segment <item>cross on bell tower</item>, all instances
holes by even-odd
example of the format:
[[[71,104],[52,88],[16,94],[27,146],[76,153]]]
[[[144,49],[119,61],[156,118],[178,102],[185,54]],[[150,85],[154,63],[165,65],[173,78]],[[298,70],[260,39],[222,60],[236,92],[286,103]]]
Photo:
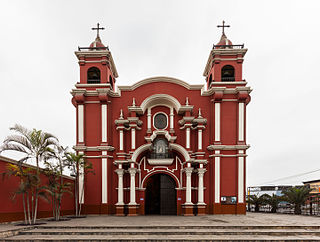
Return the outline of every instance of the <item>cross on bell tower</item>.
[[[222,28],[222,35],[225,35],[224,28],[230,27],[230,25],[225,25],[225,21],[223,19],[222,25],[217,25],[218,28]]]
[[[97,37],[95,37],[100,39],[99,32],[99,30],[104,30],[105,28],[104,27],[100,27],[100,25],[101,24],[97,23],[97,27],[96,28],[94,27],[93,26],[92,30],[97,30]]]

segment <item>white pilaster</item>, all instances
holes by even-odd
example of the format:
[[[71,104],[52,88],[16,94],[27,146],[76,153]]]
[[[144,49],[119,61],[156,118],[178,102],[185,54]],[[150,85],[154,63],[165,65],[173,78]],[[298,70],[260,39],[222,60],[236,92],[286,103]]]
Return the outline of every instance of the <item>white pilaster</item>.
[[[204,174],[206,171],[206,169],[202,168],[198,168],[198,205],[202,205],[206,204],[204,202],[204,191],[203,178]]]
[[[106,104],[102,104],[101,107],[101,129],[102,133],[101,136],[102,134],[101,138],[102,137],[101,141],[103,142],[107,142],[107,106]]]
[[[147,111],[147,127],[148,131],[151,131],[151,108],[148,108]]]
[[[120,168],[116,170],[116,171],[118,175],[118,201],[116,205],[124,205],[123,198],[123,178],[124,170]]]
[[[135,138],[136,135],[135,128],[132,128],[131,131],[131,149],[134,150],[136,146],[136,136]]]
[[[102,203],[107,203],[107,193],[108,195],[107,186],[107,160],[106,155],[107,157],[107,151],[102,151],[102,182]]]
[[[186,128],[186,148],[189,149],[190,147],[190,128],[188,128],[190,127]]]
[[[215,166],[214,164],[215,170],[215,188],[215,197],[214,199],[215,203],[220,203],[220,157],[215,157]],[[215,154],[220,154],[220,151],[216,149]]]
[[[194,168],[188,167],[190,168],[185,168],[186,178],[186,200],[185,204],[188,205],[194,204],[191,201],[191,177],[193,169]]]
[[[174,110],[172,106],[170,109],[170,130],[174,130]]]
[[[215,141],[220,141],[220,111],[221,113],[220,109],[220,105],[222,104],[218,103],[215,103]]]
[[[238,140],[240,141],[244,141],[244,103],[242,102],[240,103],[239,104],[239,110],[238,112],[239,114],[238,125],[239,123],[238,132],[239,130],[238,135]]]
[[[124,147],[123,149],[124,146],[124,143],[123,130],[119,130],[119,147],[120,151],[123,151]]]
[[[129,169],[130,177],[130,201],[129,205],[135,205],[136,203],[136,199],[135,182],[135,176],[137,169],[135,168],[129,168],[128,171]]]
[[[239,155],[238,160],[238,203],[244,203],[244,185],[245,181],[244,176],[244,157],[240,157]],[[244,152],[243,150],[239,150],[239,154],[244,154]]]
[[[202,150],[202,129],[198,129],[198,150]]]
[[[81,167],[79,169],[79,191],[78,189],[79,195],[79,203],[82,204],[84,203],[84,169],[85,168]],[[84,154],[83,152],[79,152],[79,154]]]
[[[78,142],[84,142],[84,106],[83,104],[79,104],[78,107]]]

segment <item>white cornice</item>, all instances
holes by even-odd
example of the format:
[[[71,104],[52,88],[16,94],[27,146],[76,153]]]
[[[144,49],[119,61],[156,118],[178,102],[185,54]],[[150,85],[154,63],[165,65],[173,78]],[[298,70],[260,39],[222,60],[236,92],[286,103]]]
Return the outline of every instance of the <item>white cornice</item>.
[[[132,91],[139,87],[150,83],[163,82],[173,83],[184,87],[189,90],[201,90],[204,85],[191,85],[184,81],[174,78],[162,76],[158,76],[160,77],[154,77],[145,79],[140,81],[136,83],[131,86],[118,86],[118,89],[121,91]]]
[[[251,146],[249,145],[210,145],[206,148],[211,151],[216,150],[245,150],[249,148]]]

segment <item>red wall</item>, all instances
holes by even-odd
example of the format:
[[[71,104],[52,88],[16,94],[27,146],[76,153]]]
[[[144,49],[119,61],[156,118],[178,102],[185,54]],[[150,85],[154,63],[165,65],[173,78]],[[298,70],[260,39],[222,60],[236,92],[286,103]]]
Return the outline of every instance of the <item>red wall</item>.
[[[19,220],[24,220],[23,208],[22,199],[22,195],[17,195],[13,201],[12,196],[19,185],[19,178],[14,176],[10,176],[0,180],[0,189],[1,193],[0,202],[0,222],[3,222]],[[72,195],[65,193],[62,198],[61,211],[61,215],[74,214],[74,199]],[[51,198],[48,193],[49,202],[39,198],[38,218],[45,217],[52,217],[52,211]],[[7,171],[8,164],[15,164],[15,161],[4,157],[0,156],[0,172],[1,174]],[[40,175],[43,184],[47,184],[47,178],[42,174]],[[64,180],[73,184],[74,187],[74,179],[66,177],[64,177]]]

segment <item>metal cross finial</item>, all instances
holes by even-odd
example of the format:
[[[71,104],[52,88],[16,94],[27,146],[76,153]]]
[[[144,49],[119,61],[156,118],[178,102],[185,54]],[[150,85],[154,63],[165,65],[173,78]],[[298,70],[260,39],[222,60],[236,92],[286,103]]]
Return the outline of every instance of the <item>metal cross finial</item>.
[[[222,35],[225,35],[224,28],[229,27],[231,26],[229,25],[225,25],[225,21],[223,19],[222,25],[217,25],[218,29],[220,27],[222,27]]]
[[[101,24],[97,23],[97,28],[92,28],[92,30],[97,30],[97,37],[99,37],[99,30],[103,30],[106,28],[102,27],[100,29],[100,25]]]

